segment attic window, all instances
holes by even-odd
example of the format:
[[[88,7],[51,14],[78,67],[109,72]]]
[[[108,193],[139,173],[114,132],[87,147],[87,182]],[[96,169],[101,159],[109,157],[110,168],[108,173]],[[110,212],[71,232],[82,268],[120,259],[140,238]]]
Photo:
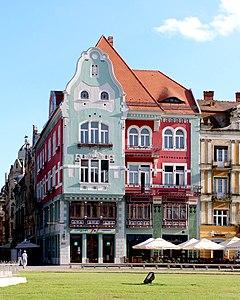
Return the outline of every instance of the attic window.
[[[109,94],[106,92],[102,92],[101,95],[101,100],[109,100]]]
[[[169,103],[180,104],[185,103],[185,102],[176,97],[170,97],[163,100],[158,101],[161,103]]]
[[[80,95],[81,99],[89,99],[89,95],[87,91],[83,90],[85,91],[82,91]]]

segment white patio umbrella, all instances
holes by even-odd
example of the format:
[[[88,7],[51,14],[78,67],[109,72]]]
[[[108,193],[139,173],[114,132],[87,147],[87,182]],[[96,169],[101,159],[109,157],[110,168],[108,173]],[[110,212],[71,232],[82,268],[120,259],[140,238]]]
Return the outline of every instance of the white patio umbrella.
[[[213,252],[212,250],[224,250],[224,246],[218,244],[212,241],[205,238],[202,239],[192,247],[197,250],[211,250],[211,258],[213,257]]]
[[[240,239],[237,237],[233,237],[231,238],[226,240],[220,243],[220,245],[224,246],[225,247],[226,247],[227,253],[227,257],[229,260],[229,251],[232,250],[227,247],[235,243],[240,241]],[[237,249],[235,248],[236,249],[231,249],[233,250]]]
[[[194,238],[193,238],[189,240],[178,245],[178,246],[180,249],[189,250],[197,250],[194,248],[194,244],[195,245],[200,241]]]
[[[143,246],[144,247],[142,249],[157,250],[175,249],[179,249],[180,248],[176,245],[163,239],[164,238],[157,238]]]
[[[220,243],[220,245],[224,246],[225,247],[232,244],[237,242],[240,241],[240,238],[236,237],[232,237],[232,238],[226,240]]]
[[[195,249],[198,250],[224,250],[224,246],[223,246],[212,241],[205,238],[202,239],[192,247]]]
[[[133,246],[132,248],[135,249],[145,249],[144,246],[149,243],[153,241],[154,239],[155,238],[150,238],[145,241]]]
[[[240,249],[240,241],[238,241],[227,245],[225,248],[228,250],[236,250]]]

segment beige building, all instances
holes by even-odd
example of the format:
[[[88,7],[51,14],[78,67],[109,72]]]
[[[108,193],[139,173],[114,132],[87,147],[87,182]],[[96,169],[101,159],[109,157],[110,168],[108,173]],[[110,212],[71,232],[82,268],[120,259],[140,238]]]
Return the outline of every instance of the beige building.
[[[236,93],[236,102],[214,100],[214,91],[204,92],[204,100],[198,100],[201,111],[200,148],[200,172],[201,176],[200,183],[201,187],[200,204],[200,238],[207,238],[219,242],[235,236],[239,234],[240,212],[240,131],[240,93]]]

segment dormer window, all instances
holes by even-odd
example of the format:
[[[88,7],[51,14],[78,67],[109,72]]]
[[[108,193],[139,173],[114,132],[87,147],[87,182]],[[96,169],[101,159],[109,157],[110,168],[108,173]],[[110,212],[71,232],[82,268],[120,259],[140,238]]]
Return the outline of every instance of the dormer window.
[[[176,97],[171,97],[167,98],[163,100],[157,101],[160,103],[167,103],[180,104],[185,103],[185,102]]]
[[[98,77],[99,73],[98,65],[96,64],[92,64],[91,69],[91,76],[94,77]]]
[[[89,99],[89,95],[87,91],[83,90],[85,91],[82,91],[80,95],[81,99]]]
[[[109,100],[109,94],[106,92],[102,92],[101,95],[100,99],[101,97],[101,100]]]

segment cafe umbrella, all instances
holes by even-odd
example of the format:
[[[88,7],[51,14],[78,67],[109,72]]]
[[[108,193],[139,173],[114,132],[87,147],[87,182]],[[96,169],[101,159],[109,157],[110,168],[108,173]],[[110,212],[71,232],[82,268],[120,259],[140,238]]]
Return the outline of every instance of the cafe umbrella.
[[[24,241],[16,245],[18,246],[14,247],[17,249],[28,249],[39,248],[40,246],[36,244],[29,242],[31,241],[24,240]]]

